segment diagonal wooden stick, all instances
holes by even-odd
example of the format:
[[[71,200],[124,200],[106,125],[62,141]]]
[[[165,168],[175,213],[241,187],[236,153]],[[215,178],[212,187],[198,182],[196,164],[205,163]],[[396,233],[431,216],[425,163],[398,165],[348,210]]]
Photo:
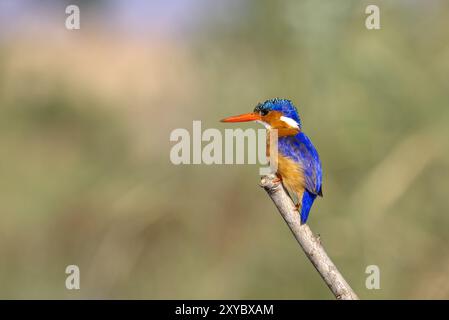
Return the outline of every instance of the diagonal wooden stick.
[[[293,203],[280,182],[275,182],[276,177],[273,175],[262,176],[260,185],[264,188],[274,203],[306,255],[319,273],[336,298],[340,300],[359,300],[357,296],[343,277],[329,257],[321,244],[319,239],[315,236],[307,224],[300,225],[300,217]]]

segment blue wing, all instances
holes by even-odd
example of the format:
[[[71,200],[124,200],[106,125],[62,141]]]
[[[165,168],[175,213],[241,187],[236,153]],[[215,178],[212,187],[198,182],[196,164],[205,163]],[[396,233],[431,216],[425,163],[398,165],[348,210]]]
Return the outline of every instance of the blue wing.
[[[287,136],[279,138],[278,146],[279,152],[299,163],[303,169],[305,181],[305,186],[306,190],[313,194],[322,196],[322,171],[321,164],[318,153],[309,138],[303,133],[301,132],[294,136]]]

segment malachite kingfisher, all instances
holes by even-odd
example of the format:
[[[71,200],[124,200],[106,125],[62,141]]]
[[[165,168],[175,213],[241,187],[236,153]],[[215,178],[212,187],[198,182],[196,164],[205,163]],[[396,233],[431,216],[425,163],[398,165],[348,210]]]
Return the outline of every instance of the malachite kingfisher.
[[[269,130],[277,129],[278,137],[278,159],[276,175],[290,194],[293,199],[300,214],[302,224],[306,223],[312,205],[317,196],[322,196],[322,171],[321,162],[317,151],[309,138],[302,130],[302,126],[300,118],[296,108],[290,100],[285,99],[275,98],[266,101],[257,105],[253,112],[226,118],[220,121],[225,122],[240,122],[255,121],[261,123]],[[269,139],[267,139],[267,152],[269,149]]]

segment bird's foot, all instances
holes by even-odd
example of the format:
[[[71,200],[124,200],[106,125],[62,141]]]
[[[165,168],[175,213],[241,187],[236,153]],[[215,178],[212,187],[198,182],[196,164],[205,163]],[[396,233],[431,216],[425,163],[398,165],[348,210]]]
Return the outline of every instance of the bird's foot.
[[[278,183],[282,182],[282,179],[279,177],[277,177],[273,179],[272,182],[274,183]]]

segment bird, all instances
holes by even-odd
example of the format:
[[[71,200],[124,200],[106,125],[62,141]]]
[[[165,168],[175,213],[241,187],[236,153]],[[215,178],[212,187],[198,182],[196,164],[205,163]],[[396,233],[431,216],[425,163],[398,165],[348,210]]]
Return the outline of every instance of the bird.
[[[289,99],[274,98],[261,103],[257,104],[253,112],[225,118],[220,121],[228,123],[254,121],[264,125],[268,132],[277,128],[278,138],[277,146],[278,150],[276,180],[281,182],[294,202],[300,216],[301,224],[306,224],[312,206],[317,196],[323,197],[322,180],[323,173],[319,155],[315,147],[309,137],[303,132],[301,119],[296,108]],[[267,157],[269,154],[269,139],[267,139]]]

